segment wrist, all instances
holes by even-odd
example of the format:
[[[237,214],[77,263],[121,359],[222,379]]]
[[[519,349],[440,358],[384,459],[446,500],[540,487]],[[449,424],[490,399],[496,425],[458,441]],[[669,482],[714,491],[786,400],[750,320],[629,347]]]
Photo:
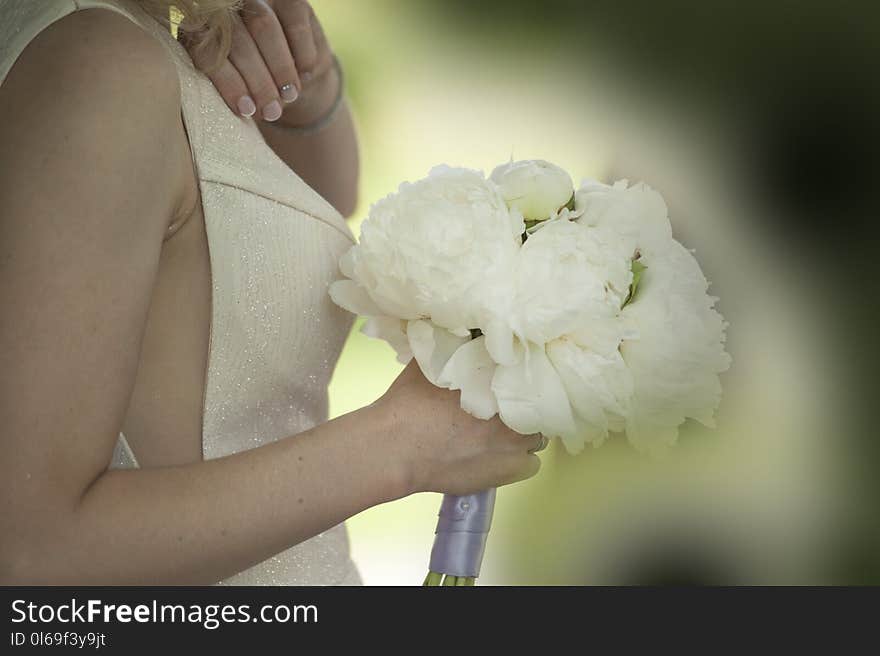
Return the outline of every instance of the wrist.
[[[384,469],[389,501],[403,498],[419,491],[415,459],[411,453],[413,441],[408,433],[401,413],[396,410],[393,404],[383,397],[360,411],[369,414],[369,425],[374,426],[376,430],[369,432],[374,443],[375,452],[384,454],[383,461],[378,465]]]

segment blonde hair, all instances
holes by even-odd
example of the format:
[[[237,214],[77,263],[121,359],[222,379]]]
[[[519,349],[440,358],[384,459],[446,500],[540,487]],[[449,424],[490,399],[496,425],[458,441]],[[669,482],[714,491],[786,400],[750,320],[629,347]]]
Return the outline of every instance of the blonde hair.
[[[192,57],[206,64],[207,72],[214,72],[228,55],[231,44],[234,14],[241,8],[243,0],[138,0],[156,19],[170,28],[175,37],[179,31],[192,47]]]

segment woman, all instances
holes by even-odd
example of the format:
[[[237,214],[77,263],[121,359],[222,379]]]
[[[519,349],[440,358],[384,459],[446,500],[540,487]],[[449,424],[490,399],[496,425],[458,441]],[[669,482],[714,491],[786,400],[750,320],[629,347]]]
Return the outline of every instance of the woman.
[[[341,89],[341,73],[309,4],[298,1],[173,0],[186,16],[180,43],[172,37],[166,19],[171,0],[0,0],[0,307],[2,453],[0,464],[0,581],[4,584],[355,584],[360,578],[350,559],[343,520],[362,510],[419,491],[466,493],[523,479],[537,472],[539,436],[518,436],[496,420],[478,422],[459,409],[457,394],[432,387],[411,364],[377,403],[328,422],[326,386],[353,318],[329,302],[326,286],[337,277],[337,259],[354,241],[343,218],[354,206],[357,164],[355,135]]]

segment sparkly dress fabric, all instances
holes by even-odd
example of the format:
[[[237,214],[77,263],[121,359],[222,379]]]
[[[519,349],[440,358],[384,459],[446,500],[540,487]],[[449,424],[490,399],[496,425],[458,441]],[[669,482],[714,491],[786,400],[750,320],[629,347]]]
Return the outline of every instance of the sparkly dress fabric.
[[[332,304],[327,293],[328,284],[338,278],[337,260],[355,241],[342,216],[283,162],[265,142],[255,122],[232,114],[210,81],[194,67],[188,53],[172,36],[168,27],[151,17],[135,0],[0,0],[0,85],[24,48],[42,29],[74,11],[99,8],[120,12],[163,43],[177,67],[181,88],[182,114],[199,180],[212,268],[212,316],[202,432],[203,459],[223,457],[301,432],[327,420],[327,385],[354,317]],[[346,525],[340,524],[220,583],[238,585],[358,585],[362,582],[350,556]],[[120,434],[110,467],[131,469],[139,466],[124,436]]]

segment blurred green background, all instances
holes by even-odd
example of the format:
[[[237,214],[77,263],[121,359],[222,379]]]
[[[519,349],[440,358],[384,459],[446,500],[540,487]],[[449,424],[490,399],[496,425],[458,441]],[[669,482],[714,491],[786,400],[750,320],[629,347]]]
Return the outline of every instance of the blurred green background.
[[[315,9],[345,70],[362,146],[361,202],[351,223],[355,231],[374,201],[441,162],[487,170],[511,157],[549,159],[580,178],[644,180],[666,196],[676,236],[697,253],[729,322],[729,348],[735,364],[724,378],[725,396],[716,431],[685,425],[679,446],[664,460],[645,459],[619,439],[574,458],[553,446],[543,455],[544,467],[535,479],[500,490],[481,584],[688,583],[880,583],[880,508],[875,471],[879,446],[873,421],[876,299],[872,282],[875,206],[870,190],[877,179],[876,13],[869,3],[661,3],[656,5],[555,0],[544,2],[437,0],[314,0]],[[353,553],[367,584],[419,584],[426,569],[440,495],[422,494],[369,510],[349,521]],[[354,331],[347,342],[330,388],[332,416],[361,408],[381,395],[401,369],[389,347]]]

